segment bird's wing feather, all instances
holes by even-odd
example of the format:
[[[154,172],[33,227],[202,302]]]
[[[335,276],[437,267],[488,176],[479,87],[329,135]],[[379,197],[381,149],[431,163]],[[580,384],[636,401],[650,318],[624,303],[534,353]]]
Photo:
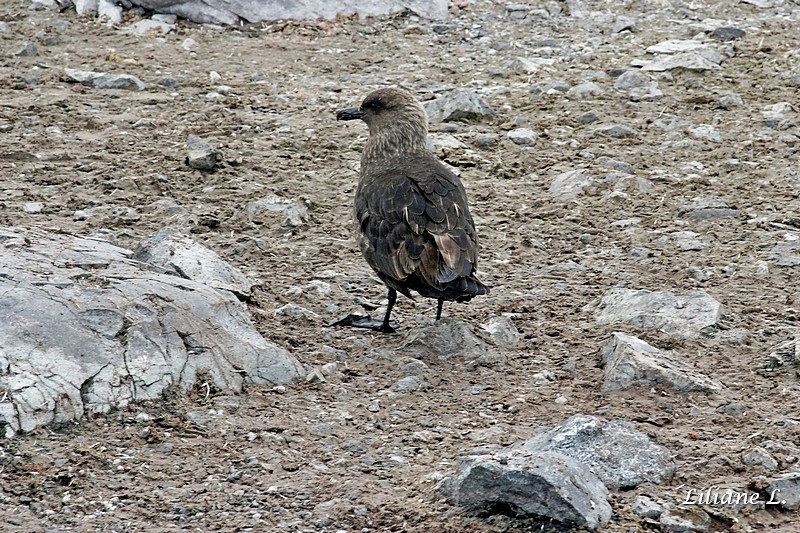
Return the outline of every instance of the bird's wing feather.
[[[356,200],[356,216],[362,235],[362,247],[366,259],[377,272],[400,281],[416,271],[431,288],[441,289],[444,285],[458,278],[470,276],[475,271],[477,260],[477,240],[473,221],[468,210],[466,194],[460,180],[437,160],[432,158],[390,169],[362,181]]]

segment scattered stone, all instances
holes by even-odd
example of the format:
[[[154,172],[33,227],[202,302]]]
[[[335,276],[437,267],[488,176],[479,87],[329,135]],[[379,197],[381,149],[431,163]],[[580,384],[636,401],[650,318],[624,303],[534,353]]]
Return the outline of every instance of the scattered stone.
[[[528,128],[518,128],[508,132],[507,136],[513,143],[522,146],[535,146],[537,139],[537,134],[532,130]]]
[[[48,35],[43,37],[41,41],[42,45],[49,47],[56,46],[61,44],[61,40],[59,36],[55,35]]]
[[[709,70],[720,70],[722,67],[717,63],[705,57],[703,54],[694,52],[685,52],[659,58],[652,61],[642,62],[641,67],[643,71],[647,71],[660,72],[678,69],[701,72]]]
[[[276,195],[272,195],[264,198],[252,201],[247,204],[247,212],[248,218],[251,223],[258,222],[262,217],[260,215],[265,212],[277,213],[283,215],[283,224],[292,227],[300,226],[308,220],[308,210],[305,204],[288,199],[282,198]]]
[[[169,77],[163,77],[156,83],[159,85],[168,88],[174,89],[178,88],[180,84],[175,78]]]
[[[505,358],[481,340],[473,333],[469,324],[461,320],[449,317],[436,321],[431,325],[418,327],[409,331],[398,349],[399,353],[409,355],[419,359],[432,359],[444,361],[454,358],[465,360],[470,366],[485,366],[505,362]]]
[[[29,42],[25,42],[14,54],[15,56],[20,57],[31,57],[39,55],[39,51],[35,44]]]
[[[732,40],[739,39],[745,36],[745,31],[741,29],[733,27],[718,27],[711,32],[711,36],[720,40],[724,41],[728,41]]]
[[[65,423],[82,418],[87,413],[104,413],[134,401],[157,400],[168,390],[186,391],[194,386],[200,374],[219,390],[240,393],[244,384],[284,384],[304,374],[302,366],[284,350],[266,341],[255,329],[246,307],[234,294],[184,278],[153,272],[146,264],[132,259],[132,252],[100,240],[26,229],[24,233],[4,228],[0,232],[0,264],[3,274],[0,278],[0,344],[4,348],[0,389],[8,392],[8,401],[0,402],[0,426],[6,438],[51,423]]]
[[[451,121],[472,120],[496,116],[496,112],[479,96],[473,91],[462,89],[458,89],[450,92],[434,100],[423,103],[430,122],[435,123]]]
[[[160,272],[177,276],[220,289],[230,291],[244,298],[249,298],[254,284],[240,270],[226,262],[213,251],[192,239],[169,228],[164,228],[140,243],[132,258],[158,267]]]
[[[40,202],[27,202],[23,204],[23,212],[30,214],[41,213],[44,207],[44,204]]]
[[[684,338],[697,338],[705,334],[719,323],[722,312],[722,305],[704,291],[694,291],[683,293],[673,293],[662,291],[655,292],[622,288],[613,288],[604,295],[594,309],[594,318],[600,324],[626,324],[643,330],[658,331]]]
[[[681,205],[678,209],[678,216],[687,218],[696,222],[721,218],[736,217],[740,216],[741,212],[737,209],[731,208],[725,200],[717,197],[707,197],[703,196],[694,198],[690,201]]]
[[[722,385],[679,361],[669,353],[662,351],[635,337],[615,331],[611,336],[600,348],[601,365],[604,369],[604,380],[601,390],[605,392],[616,392],[636,387],[649,389],[658,386],[665,386],[678,392],[691,392],[695,391],[714,392],[722,390]]]
[[[725,109],[731,109],[737,107],[743,106],[744,102],[740,96],[736,94],[727,94],[729,95],[722,96],[719,101],[720,106]]]
[[[189,135],[187,141],[187,146],[188,154],[186,160],[186,164],[192,168],[203,171],[213,171],[220,159],[219,155],[216,149],[206,141],[195,135]]]
[[[490,148],[496,144],[499,140],[499,136],[495,134],[482,134],[475,138],[474,142],[475,146],[482,149],[486,149]]]
[[[97,17],[106,21],[107,26],[112,27],[122,22],[122,8],[116,4],[113,0],[99,0],[97,6]]]
[[[174,24],[170,24],[160,20],[146,19],[137,21],[129,27],[129,31],[140,37],[149,36],[155,36],[166,35],[175,28]]]
[[[594,183],[595,178],[581,170],[571,170],[558,175],[554,179],[549,188],[549,192],[556,200],[563,201],[575,200],[581,194],[585,191],[585,189]]]
[[[689,129],[689,133],[694,137],[698,139],[706,140],[717,143],[721,142],[722,139],[720,133],[712,126],[708,124],[702,124],[698,126]]]
[[[632,512],[638,516],[639,516],[653,520],[658,520],[663,512],[663,507],[648,497],[643,495],[639,495],[635,499],[632,505]]]
[[[527,74],[532,74],[537,72],[548,66],[555,64],[556,60],[552,58],[521,57],[517,57],[513,62],[511,66],[515,71]]]
[[[404,356],[399,358],[397,362],[402,375],[402,377],[392,385],[391,389],[395,391],[414,391],[428,389],[435,381],[435,377],[434,373],[427,364],[420,360],[412,357]]]
[[[113,74],[88,71],[82,71],[69,68],[64,69],[66,75],[70,80],[98,89],[114,89],[137,90],[141,91],[146,89],[145,84],[135,76],[124,74]]]
[[[320,319],[319,315],[301,306],[290,302],[282,306],[275,310],[275,316],[287,316],[296,319],[304,319],[310,322],[314,322]]]
[[[602,124],[592,128],[592,132],[616,138],[628,138],[635,137],[639,135],[638,131],[630,127],[618,124]]]
[[[675,239],[677,246],[680,251],[701,251],[705,249],[706,245],[700,237],[698,233],[690,231],[681,231],[672,233],[671,236]]]
[[[775,245],[768,253],[768,258],[772,264],[778,267],[796,267],[800,266],[800,240],[788,240]]]
[[[577,116],[576,119],[580,124],[588,124],[596,122],[600,119],[594,111],[590,111]]]
[[[77,15],[80,17],[87,16],[96,16],[98,11],[98,0],[73,0]]]
[[[646,52],[652,54],[674,54],[704,49],[708,47],[705,43],[694,40],[682,40],[670,39],[653,45],[646,48]]]
[[[496,345],[508,348],[512,348],[516,346],[522,338],[522,336],[517,329],[509,316],[503,315],[504,316],[493,317],[489,319],[488,323],[481,325],[481,328],[488,333]]]
[[[439,489],[449,501],[470,511],[482,514],[493,514],[501,510],[519,515],[544,517],[566,524],[596,530],[606,525],[610,519],[612,510],[607,500],[608,490],[588,468],[571,458],[554,452],[527,453],[519,450],[489,455],[475,456],[459,460],[457,467],[459,473],[455,476],[444,480]]]
[[[626,174],[634,175],[635,171],[633,165],[624,161],[623,161],[603,156],[596,160],[597,164],[609,168],[622,172]]]
[[[567,456],[590,468],[606,486],[612,489],[629,489],[646,482],[659,483],[672,477],[674,473],[674,467],[671,462],[671,453],[665,448],[652,443],[649,437],[633,428],[628,422],[620,420],[608,421],[592,416],[576,415],[550,430],[536,436],[514,447],[531,453],[542,452],[556,452]]]
[[[762,467],[766,471],[771,472],[777,470],[779,465],[775,459],[770,455],[768,451],[760,447],[756,447],[744,454],[742,460],[745,465],[752,466],[754,465]]]
[[[774,500],[778,500],[778,507],[788,511],[795,511],[800,509],[800,472],[791,472],[781,475],[780,477],[770,480],[764,492],[767,498],[774,494]]]
[[[566,93],[570,88],[566,82],[562,80],[545,80],[534,84],[530,89],[530,93],[534,95],[543,95],[541,94],[549,95]]]
[[[613,24],[612,29],[612,33],[620,33],[627,30],[627,31],[634,32],[636,31],[635,23],[635,19],[629,17],[621,16],[617,16]]]
[[[613,87],[618,90],[627,91],[640,88],[647,88],[656,85],[657,87],[657,82],[648,75],[638,70],[627,70],[617,77]]]
[[[677,507],[666,507],[661,515],[659,524],[661,533],[691,533],[696,532],[700,533],[709,531],[710,523],[710,518],[707,513],[698,507],[687,508]]]
[[[588,80],[573,87],[566,92],[569,98],[580,100],[587,100],[603,94],[604,90],[597,84]]]

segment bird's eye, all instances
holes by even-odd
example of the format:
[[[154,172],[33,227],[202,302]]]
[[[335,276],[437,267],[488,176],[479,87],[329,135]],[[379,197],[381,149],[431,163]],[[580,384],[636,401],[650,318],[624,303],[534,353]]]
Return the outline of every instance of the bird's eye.
[[[363,107],[368,110],[373,111],[379,111],[382,107],[382,105],[380,101],[376,99],[365,102],[365,103]]]

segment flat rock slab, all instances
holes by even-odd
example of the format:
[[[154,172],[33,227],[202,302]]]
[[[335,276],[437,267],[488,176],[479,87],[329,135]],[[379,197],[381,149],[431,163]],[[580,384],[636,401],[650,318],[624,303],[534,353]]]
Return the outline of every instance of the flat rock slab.
[[[423,17],[436,20],[446,19],[448,12],[448,0],[373,0],[369,1],[337,0],[307,0],[295,2],[288,2],[284,0],[130,0],[131,4],[161,13],[173,14],[198,23],[235,24],[241,19],[251,23],[267,21],[291,19],[298,20],[333,19],[338,15],[349,16],[357,13],[360,17],[379,16],[409,10]]]
[[[606,392],[615,392],[633,388],[644,388],[649,389],[656,386],[666,387],[678,392],[716,392],[722,390],[722,385],[680,361],[670,354],[654,347],[642,340],[616,331],[601,347],[600,351],[605,374],[601,391]]]
[[[0,237],[0,357],[0,435],[10,436],[48,424],[75,421],[88,412],[106,412],[134,401],[158,399],[170,386],[186,390],[203,378],[222,390],[239,393],[245,383],[281,385],[305,374],[303,366],[286,351],[265,340],[253,326],[248,310],[232,293],[195,281],[157,272],[150,265],[132,259],[132,252],[99,240],[29,230],[1,228]]]
[[[683,293],[674,293],[659,291],[636,290],[621,288],[615,288],[608,291],[594,307],[594,318],[598,324],[626,324],[643,330],[658,331],[684,338],[698,338],[708,333],[710,329],[717,325],[722,315],[722,304],[703,291],[694,291]]]
[[[530,452],[557,452],[567,456],[589,467],[607,487],[614,489],[629,489],[646,482],[659,483],[672,477],[674,470],[669,450],[652,442],[648,436],[640,432],[627,422],[622,420],[608,421],[592,416],[576,415],[561,424],[518,445],[518,449]]]
[[[489,455],[473,456],[460,461],[458,465],[459,474],[443,481],[439,489],[453,504],[461,506],[472,512],[483,514],[512,511],[516,514],[544,517],[566,524],[597,530],[607,524],[611,516],[611,508],[607,500],[608,490],[603,484],[586,466],[567,456],[554,452],[528,452],[520,450]]]
[[[436,99],[422,103],[431,123],[478,119],[495,116],[496,112],[476,93],[470,90],[462,89],[457,89],[443,95]]]
[[[83,71],[69,68],[65,68],[64,71],[68,79],[75,82],[98,89],[113,89],[136,90],[142,91],[146,89],[146,85],[138,78],[134,76],[125,74],[117,74],[89,71]]]

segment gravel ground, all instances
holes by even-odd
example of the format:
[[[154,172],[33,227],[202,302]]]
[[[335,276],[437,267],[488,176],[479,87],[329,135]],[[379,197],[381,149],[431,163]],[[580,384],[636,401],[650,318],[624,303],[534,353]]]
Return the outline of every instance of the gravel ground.
[[[117,244],[130,247],[165,225],[183,228],[261,284],[250,305],[261,332],[308,365],[325,368],[325,379],[272,390],[252,387],[242,396],[230,396],[209,386],[65,427],[51,427],[2,443],[0,453],[0,529],[7,531],[539,531],[555,525],[466,516],[443,501],[435,487],[461,454],[477,447],[511,444],[578,413],[625,420],[673,452],[677,475],[667,483],[613,493],[611,531],[642,531],[650,527],[630,510],[635,497],[644,493],[663,503],[680,504],[689,488],[720,486],[749,491],[765,477],[796,471],[800,449],[800,391],[796,360],[769,357],[778,347],[799,337],[800,183],[798,114],[800,3],[780,0],[670,2],[455,2],[449,21],[435,24],[407,15],[378,20],[275,24],[216,29],[180,22],[170,34],[137,36],[127,31],[135,16],[117,30],[67,12],[29,11],[27,1],[11,0],[0,5],[0,83],[0,224],[86,235],[105,228]],[[408,362],[397,348],[408,330],[431,321],[436,302],[400,300],[395,312],[403,327],[397,336],[325,327],[330,321],[361,309],[355,298],[384,305],[385,291],[364,263],[352,237],[351,207],[366,130],[362,123],[335,123],[335,110],[358,104],[371,88],[401,84],[427,100],[458,88],[475,90],[498,114],[493,118],[431,126],[440,157],[459,170],[467,188],[481,241],[479,277],[492,288],[492,296],[446,307],[445,314],[479,326],[508,312],[523,338],[515,348],[498,347],[506,362],[478,368],[458,360],[426,360],[429,387],[407,392],[394,387]],[[724,384],[721,393],[678,393],[657,388],[602,394],[597,349],[616,327],[596,325],[586,306],[615,286],[668,291],[704,290],[724,304],[724,322],[713,335],[688,340],[658,331],[624,328]],[[773,508],[706,507],[713,531],[798,531],[796,512]],[[638,66],[657,58],[645,50],[667,39],[702,40],[706,69],[640,72]],[[135,75],[148,86],[144,91],[92,88],[69,82],[63,68]],[[184,164],[188,134],[197,135],[219,148],[223,161],[214,173],[202,173]],[[292,226],[276,213],[248,217],[248,202],[273,195],[306,207],[309,216]],[[289,302],[309,311],[299,317],[274,312]],[[743,461],[744,455],[758,447],[774,461]],[[570,172],[584,187],[559,186]],[[744,30],[744,36],[731,38],[720,26]]]

